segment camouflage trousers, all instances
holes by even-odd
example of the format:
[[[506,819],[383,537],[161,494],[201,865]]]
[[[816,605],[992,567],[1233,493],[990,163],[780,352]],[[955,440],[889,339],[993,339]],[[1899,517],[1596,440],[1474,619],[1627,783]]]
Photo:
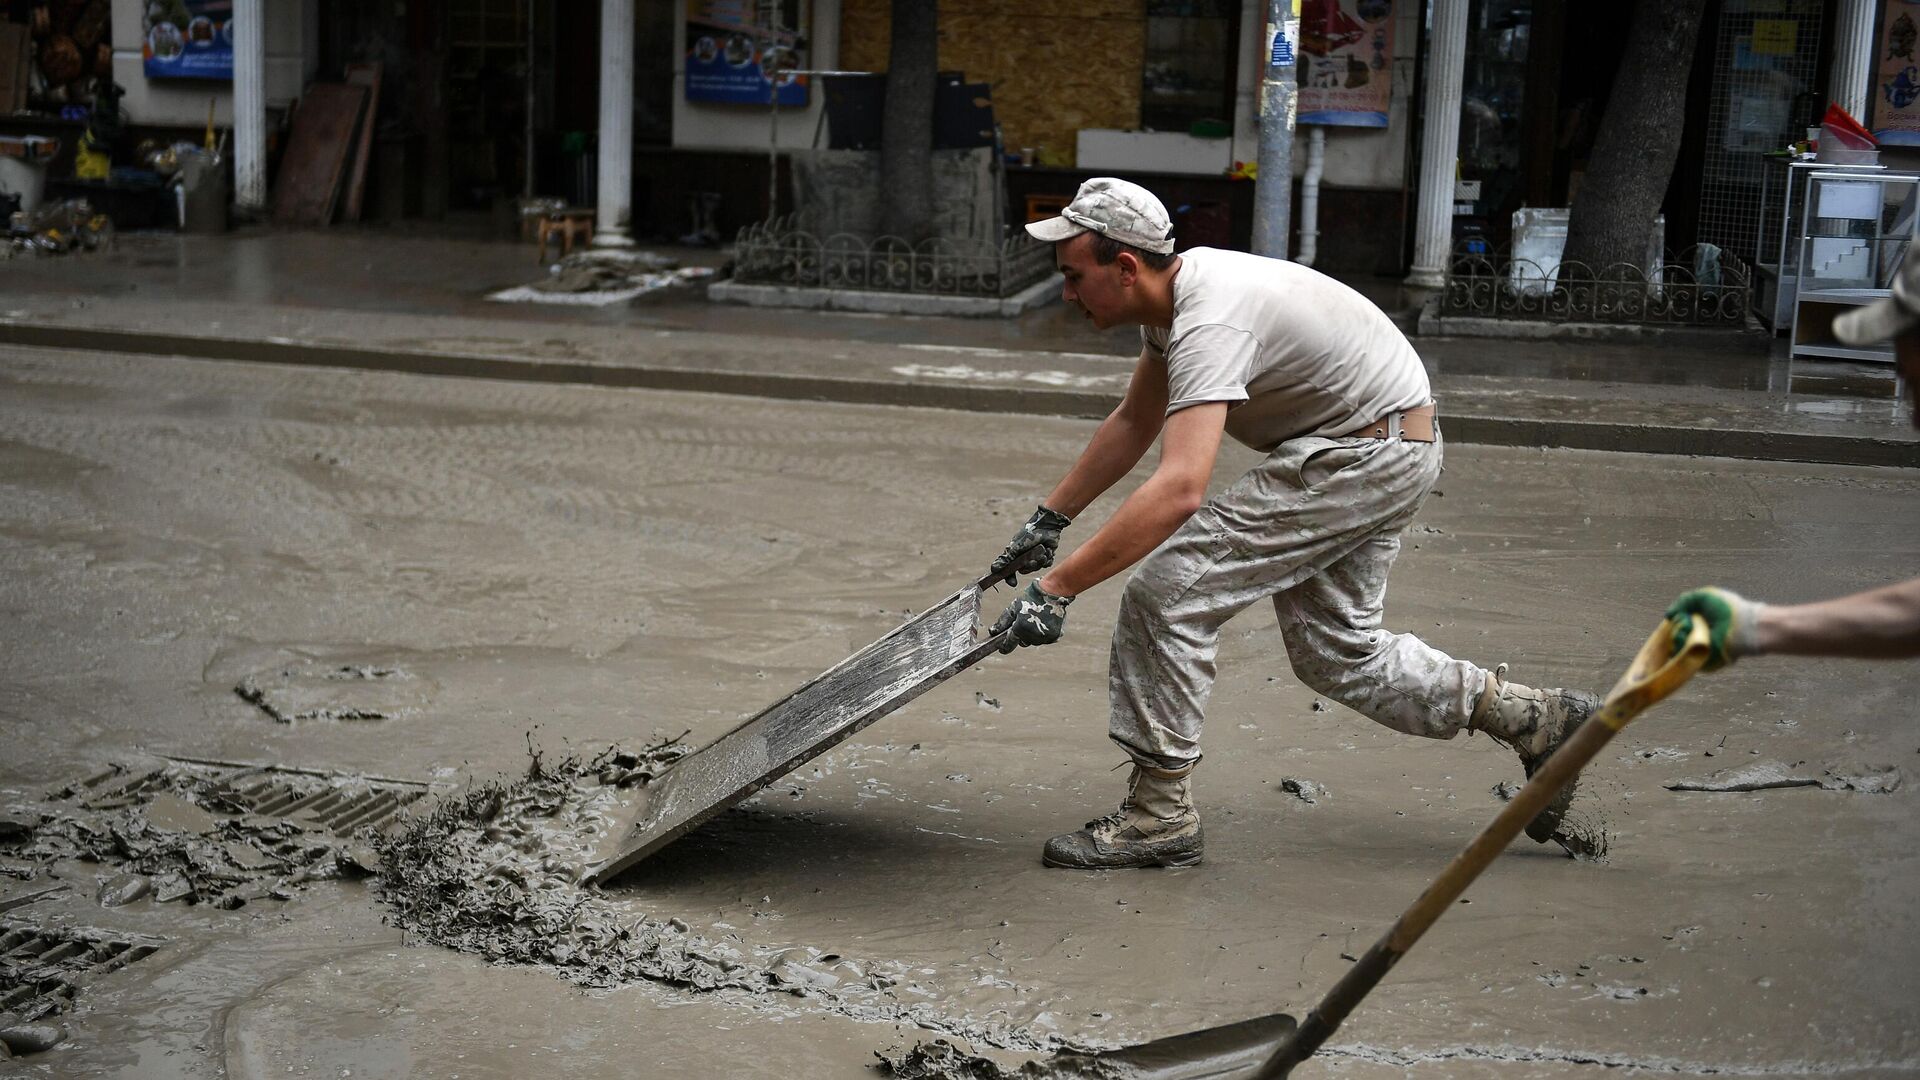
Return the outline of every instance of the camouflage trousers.
[[[1306,437],[1288,441],[1205,505],[1137,568],[1126,586],[1112,643],[1110,666],[1110,734],[1136,761],[1174,769],[1199,759],[1202,719],[1215,676],[1217,637],[1226,620],[1262,598],[1272,598],[1293,672],[1311,689],[1399,732],[1448,739],[1462,730],[1487,678],[1483,669],[1448,656],[1412,636],[1381,628],[1387,578],[1405,530],[1441,472],[1442,444],[1394,440]]]

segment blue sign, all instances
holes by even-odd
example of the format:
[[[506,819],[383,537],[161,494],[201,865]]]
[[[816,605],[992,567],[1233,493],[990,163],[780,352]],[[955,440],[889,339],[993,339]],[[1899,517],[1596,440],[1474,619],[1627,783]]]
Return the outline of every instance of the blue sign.
[[[143,25],[143,67],[147,77],[231,80],[233,65],[233,0],[156,0],[147,4]]]
[[[808,101],[807,77],[788,74],[793,70],[806,68],[803,37],[793,27],[804,25],[808,9],[792,1],[771,5],[781,16],[769,27],[758,22],[763,13],[756,5],[736,0],[689,0],[686,28],[685,97],[689,101],[805,106]]]
[[[1277,66],[1290,66],[1296,64],[1294,41],[1298,35],[1299,21],[1290,19],[1281,25],[1273,27],[1270,64]]]

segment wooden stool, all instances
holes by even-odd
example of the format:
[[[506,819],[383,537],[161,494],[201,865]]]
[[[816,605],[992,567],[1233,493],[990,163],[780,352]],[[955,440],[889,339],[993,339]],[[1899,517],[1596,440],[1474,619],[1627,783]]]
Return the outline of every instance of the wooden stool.
[[[545,264],[548,241],[551,236],[558,234],[562,257],[569,256],[576,236],[584,244],[591,242],[595,211],[588,209],[569,209],[548,213],[538,219],[537,232],[538,242],[537,263]]]

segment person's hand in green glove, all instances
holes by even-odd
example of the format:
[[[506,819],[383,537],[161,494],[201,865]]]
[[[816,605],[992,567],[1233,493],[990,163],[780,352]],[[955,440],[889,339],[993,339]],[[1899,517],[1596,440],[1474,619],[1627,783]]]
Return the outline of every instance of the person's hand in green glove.
[[[1740,657],[1757,653],[1756,627],[1762,605],[1725,589],[1709,587],[1683,593],[1667,608],[1666,617],[1673,622],[1673,648],[1676,653],[1684,647],[1691,630],[1690,616],[1698,614],[1705,620],[1709,634],[1710,652],[1702,670],[1716,671]]]
[[[1056,554],[1061,532],[1071,522],[1068,517],[1041,505],[1014,536],[1005,549],[991,564],[989,573],[997,577],[1004,575],[1004,580],[1011,585],[1017,584],[1016,573],[1035,573],[1052,565]]]
[[[1012,630],[998,648],[1001,653],[1010,653],[1017,647],[1050,644],[1058,641],[1063,632],[1067,606],[1073,598],[1053,595],[1041,590],[1037,580],[1031,580],[1021,594],[1014,599],[991,627],[993,636]]]

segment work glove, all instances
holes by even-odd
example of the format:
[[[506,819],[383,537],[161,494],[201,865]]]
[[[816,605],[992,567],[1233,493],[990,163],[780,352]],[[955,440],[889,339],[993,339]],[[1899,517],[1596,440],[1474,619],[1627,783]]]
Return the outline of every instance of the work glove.
[[[990,574],[996,577],[1003,575],[1009,585],[1017,585],[1016,573],[1035,573],[1052,565],[1056,554],[1061,532],[1071,522],[1068,517],[1041,505],[1014,536],[1005,549],[990,565]]]
[[[1702,670],[1714,671],[1729,665],[1739,657],[1756,653],[1756,624],[1762,605],[1725,589],[1710,587],[1684,592],[1667,608],[1666,617],[1673,622],[1673,649],[1676,653],[1685,645],[1691,629],[1690,615],[1698,614],[1705,620],[1709,634],[1710,652]]]
[[[1012,629],[997,651],[1003,654],[1011,652],[1017,647],[1056,643],[1062,635],[1067,607],[1074,598],[1051,595],[1040,589],[1037,580],[1030,580],[1023,592],[1012,601],[992,626],[991,634],[996,635]]]

